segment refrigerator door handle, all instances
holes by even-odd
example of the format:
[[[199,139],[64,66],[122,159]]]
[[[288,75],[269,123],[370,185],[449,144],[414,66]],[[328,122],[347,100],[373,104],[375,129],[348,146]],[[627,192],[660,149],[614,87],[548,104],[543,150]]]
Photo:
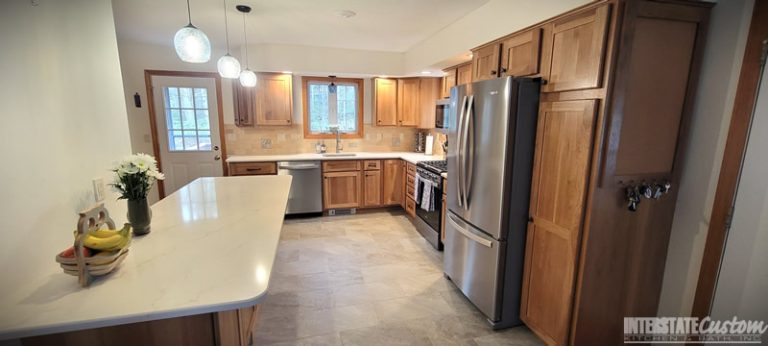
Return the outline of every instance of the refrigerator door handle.
[[[455,229],[469,239],[479,244],[489,248],[493,248],[493,241],[486,239],[471,232],[465,227],[460,226],[456,219],[454,215],[448,214],[448,220]]]
[[[474,95],[471,95],[468,101],[468,104],[466,109],[465,124],[464,123],[465,131],[463,139],[465,143],[464,147],[465,155],[464,170],[461,178],[464,180],[464,188],[463,195],[465,208],[469,208],[469,201],[472,183],[474,160],[474,144],[475,140],[474,131],[474,112],[473,108],[474,104]]]
[[[465,110],[467,103],[467,97],[466,94],[463,98],[462,103],[460,110],[457,129],[457,142],[458,146],[457,155],[457,167],[458,169],[456,182],[457,184],[458,201],[459,207],[464,207],[463,200],[463,187],[462,183],[463,169],[462,171],[463,163],[463,151],[462,149],[463,135],[462,131],[465,118]]]

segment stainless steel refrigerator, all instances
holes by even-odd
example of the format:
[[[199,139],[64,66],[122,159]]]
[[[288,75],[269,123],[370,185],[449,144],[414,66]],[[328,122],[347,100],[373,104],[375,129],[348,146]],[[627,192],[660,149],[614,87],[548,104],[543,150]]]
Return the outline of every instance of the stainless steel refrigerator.
[[[451,280],[488,319],[494,328],[505,328],[521,324],[519,313],[526,233],[537,120],[540,84],[540,79],[506,77],[453,87],[450,100],[451,114],[449,121],[448,182],[444,272]]]

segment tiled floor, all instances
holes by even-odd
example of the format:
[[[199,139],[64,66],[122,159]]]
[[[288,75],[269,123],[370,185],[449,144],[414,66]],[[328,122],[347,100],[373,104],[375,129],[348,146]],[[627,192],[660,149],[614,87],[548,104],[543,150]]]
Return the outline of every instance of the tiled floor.
[[[269,291],[254,340],[256,345],[539,345],[540,341],[524,326],[496,332],[490,329],[482,316],[442,274],[442,253],[435,250],[421,238],[402,212],[378,212],[359,215],[286,220]]]

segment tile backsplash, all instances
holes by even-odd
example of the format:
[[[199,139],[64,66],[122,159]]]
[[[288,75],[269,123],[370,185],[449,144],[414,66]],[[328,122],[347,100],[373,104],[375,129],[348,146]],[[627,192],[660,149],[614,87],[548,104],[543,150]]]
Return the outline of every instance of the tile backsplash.
[[[245,128],[227,124],[225,128],[227,151],[229,155],[252,155],[310,153],[315,152],[316,139],[304,139],[303,134],[303,128],[301,124],[295,124],[291,126],[259,127]],[[365,123],[364,128],[364,139],[342,139],[343,151],[352,152],[415,151],[417,129],[413,128],[393,127],[376,127]],[[323,140],[327,147],[329,152],[335,152],[335,140],[331,139]]]

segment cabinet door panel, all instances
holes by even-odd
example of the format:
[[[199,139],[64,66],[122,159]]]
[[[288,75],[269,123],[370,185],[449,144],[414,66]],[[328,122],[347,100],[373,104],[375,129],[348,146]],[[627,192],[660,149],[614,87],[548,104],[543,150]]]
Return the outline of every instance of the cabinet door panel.
[[[397,80],[393,79],[376,78],[374,85],[374,110],[376,121],[376,125],[381,126],[397,126]]]
[[[548,83],[542,87],[542,91],[548,92],[597,88],[601,85],[606,36],[608,27],[609,4],[600,7],[568,16],[553,23],[551,43],[551,59]]]
[[[360,172],[338,172],[324,173],[323,186],[324,186],[323,197],[325,209],[348,208],[356,208],[360,207],[360,202],[362,191],[361,177]]]
[[[384,174],[383,181],[383,190],[382,205],[399,205],[403,204],[404,198],[404,173],[403,162],[400,160],[395,159],[391,160],[385,160],[383,170]]]
[[[256,93],[254,88],[247,88],[242,86],[237,82],[232,83],[233,89],[233,101],[235,121],[235,125],[239,127],[248,127],[254,125],[255,115]]]
[[[275,74],[267,74],[261,73],[259,77],[258,83],[256,87],[256,125],[291,125],[292,121],[292,79],[291,75]]]
[[[530,207],[532,219],[527,236],[525,268],[523,286],[523,302],[521,306],[521,317],[533,331],[550,343],[565,344],[569,326],[578,248],[583,219],[596,116],[596,100],[571,101],[542,103],[540,109]]]
[[[539,57],[541,45],[541,28],[537,28],[508,38],[501,42],[501,76],[514,76],[516,77],[534,75],[539,73]]]
[[[459,66],[457,69],[456,85],[461,85],[468,84],[473,82],[472,77],[472,62]]]
[[[420,107],[419,101],[420,87],[421,80],[417,78],[411,79],[402,79],[398,80],[398,104],[398,126],[418,126]]]
[[[381,194],[382,186],[381,171],[365,171],[363,174],[363,207],[375,207],[381,205]]]
[[[445,70],[443,71],[447,74],[442,78],[441,98],[450,98],[450,90],[453,86],[457,85],[457,71],[456,67],[451,69]]]
[[[478,81],[496,78],[498,76],[498,72],[500,53],[500,49],[499,44],[492,44],[479,49],[473,52],[473,58],[472,67],[474,71],[472,78],[473,81]]]

